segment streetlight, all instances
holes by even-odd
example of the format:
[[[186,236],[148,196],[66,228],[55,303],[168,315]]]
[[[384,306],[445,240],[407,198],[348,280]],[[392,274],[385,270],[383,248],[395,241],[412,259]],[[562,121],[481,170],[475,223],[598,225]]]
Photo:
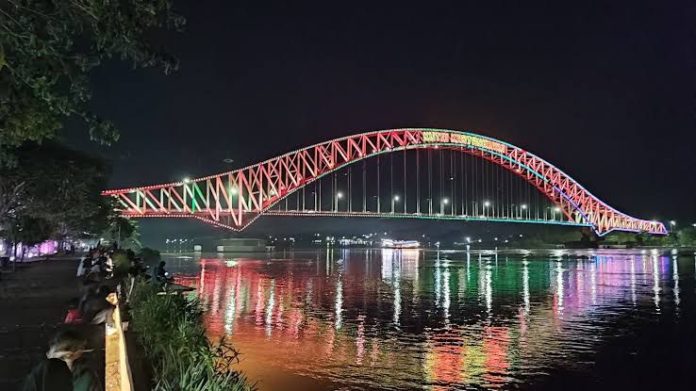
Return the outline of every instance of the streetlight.
[[[343,198],[343,193],[339,191],[336,195],[336,199],[335,212],[338,212],[339,206],[339,200]]]
[[[183,183],[188,184],[192,181],[191,180],[189,177],[185,177],[184,179],[183,177]]]
[[[447,198],[443,198],[441,201],[441,209],[440,214],[443,215],[444,215],[444,207],[449,203],[449,199]]]
[[[484,217],[487,217],[487,208],[491,206],[490,201],[486,200],[484,200],[483,205],[484,208],[483,213]]]
[[[551,209],[551,220],[555,220],[556,218],[556,213],[560,212],[561,209],[558,207],[554,207],[552,208]]]
[[[676,227],[676,221],[674,220],[670,220],[669,222],[670,226],[674,227],[675,225]]]
[[[317,206],[317,192],[313,191],[311,193],[313,196],[313,201],[314,201],[313,205],[313,209],[316,211],[318,210]]]
[[[233,195],[237,195],[239,191],[237,187],[235,186],[231,186],[230,189],[230,194]]]
[[[525,214],[525,213],[521,211],[526,211],[527,209],[527,204],[521,204],[520,206],[521,210],[520,215],[521,219]]]
[[[391,206],[391,213],[394,214],[395,212],[395,202],[398,202],[400,199],[399,195],[395,195],[392,199]]]

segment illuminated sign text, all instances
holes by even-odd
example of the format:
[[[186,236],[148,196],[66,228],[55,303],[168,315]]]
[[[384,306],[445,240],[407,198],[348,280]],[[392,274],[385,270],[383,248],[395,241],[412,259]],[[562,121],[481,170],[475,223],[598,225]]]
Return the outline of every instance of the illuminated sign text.
[[[424,143],[449,143],[469,146],[493,151],[501,153],[507,153],[507,148],[504,144],[491,140],[471,135],[438,131],[424,131],[422,134],[422,139]]]

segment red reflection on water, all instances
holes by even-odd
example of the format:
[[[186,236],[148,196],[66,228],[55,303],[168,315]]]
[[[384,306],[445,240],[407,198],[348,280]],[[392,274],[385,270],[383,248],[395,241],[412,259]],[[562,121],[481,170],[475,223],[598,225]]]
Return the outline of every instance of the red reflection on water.
[[[419,268],[419,252],[401,253],[381,252],[381,260],[374,262],[366,256],[346,258],[340,264],[331,259],[274,261],[241,259],[231,262],[214,259],[201,259],[198,279],[178,275],[175,282],[195,288],[205,309],[204,321],[211,339],[229,334],[246,359],[244,370],[251,374],[274,367],[278,377],[288,373],[350,381],[374,387],[382,382],[394,386],[430,383],[434,389],[450,389],[452,385],[473,385],[495,388],[505,385],[514,374],[512,359],[543,362],[543,350],[562,347],[563,328],[569,319],[587,314],[597,307],[631,294],[632,284],[652,285],[660,272],[669,267],[668,259],[646,258],[613,260],[603,257],[584,262],[549,262],[541,272],[513,275],[513,281],[495,279],[496,270],[480,269],[469,280],[482,282],[466,284],[470,271],[461,266],[461,273],[450,272],[438,262],[435,267]],[[497,315],[509,320],[504,326],[493,322],[498,299],[496,291],[507,289],[505,283],[520,289],[506,294],[517,295],[519,302],[508,314]],[[525,279],[534,279],[536,302],[530,307],[522,301],[524,285],[528,297],[530,282]],[[464,325],[469,316],[457,313],[481,305],[476,314],[482,316],[473,327]],[[660,286],[654,288],[655,301],[659,305]],[[405,331],[394,331],[396,324]]]
[[[509,329],[506,327],[496,327],[488,326],[484,328],[483,347],[484,356],[486,357],[485,362],[485,373],[483,377],[488,384],[502,384],[506,382],[508,370],[510,366],[508,355],[509,345]]]

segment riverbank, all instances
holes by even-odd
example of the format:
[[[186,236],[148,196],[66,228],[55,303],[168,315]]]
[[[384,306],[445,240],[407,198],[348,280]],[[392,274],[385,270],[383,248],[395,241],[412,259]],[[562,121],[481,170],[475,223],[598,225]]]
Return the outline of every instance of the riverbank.
[[[64,319],[69,300],[78,296],[78,282],[75,276],[77,259],[73,257],[43,260],[24,264],[18,264],[15,272],[3,272],[0,282],[0,389],[5,390],[16,389],[24,377],[46,352],[48,342]]]
[[[198,301],[188,299],[176,291],[168,290],[162,291],[160,286],[139,278],[130,297],[130,322],[137,346],[150,370],[151,382],[157,384],[159,389],[168,390],[228,390],[251,391],[255,389],[254,385],[248,383],[243,375],[234,369],[238,354],[229,342],[224,340],[212,341],[207,337],[202,319],[201,307]]]

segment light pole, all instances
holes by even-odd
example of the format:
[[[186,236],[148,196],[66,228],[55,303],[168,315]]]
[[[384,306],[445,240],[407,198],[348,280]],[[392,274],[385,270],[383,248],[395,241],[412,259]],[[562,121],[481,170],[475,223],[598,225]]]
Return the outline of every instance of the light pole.
[[[521,211],[525,211],[527,210],[527,206],[526,204],[522,204],[520,207],[521,209],[520,214],[520,218],[524,218],[524,216],[526,213],[527,212],[523,212]]]
[[[391,206],[391,213],[394,214],[395,212],[395,203],[399,201],[400,199],[399,195],[395,195],[392,199]]]
[[[339,200],[343,198],[343,193],[339,191],[336,195],[336,201],[335,208],[335,212],[338,212],[339,208]]]
[[[485,213],[483,213],[485,217],[488,217],[488,207],[490,207],[490,201],[486,200],[483,203],[484,210],[482,211]]]
[[[444,215],[444,210],[445,206],[449,204],[449,200],[448,198],[443,198],[441,201],[440,215]]]
[[[236,185],[232,185],[229,189],[229,196],[230,204],[233,204],[234,202],[235,197],[238,196],[239,192],[239,190],[237,186]]]
[[[552,220],[555,220],[556,218],[556,213],[562,212],[560,211],[562,210],[558,207],[554,207],[552,210]]]

